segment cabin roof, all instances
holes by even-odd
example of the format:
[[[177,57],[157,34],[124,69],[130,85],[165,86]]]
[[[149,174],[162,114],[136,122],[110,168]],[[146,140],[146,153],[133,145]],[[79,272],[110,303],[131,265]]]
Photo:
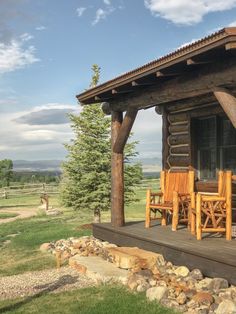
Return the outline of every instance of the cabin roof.
[[[187,68],[187,60],[191,60],[190,58],[214,58],[215,55],[225,53],[232,48],[236,49],[236,27],[229,27],[216,32],[195,42],[180,48],[158,59],[152,61],[144,65],[110,80],[107,81],[95,87],[91,88],[76,96],[79,101],[83,104],[89,104],[104,101],[114,100],[120,92],[126,92],[122,90],[124,88],[130,92],[135,91],[139,85],[143,86],[151,82],[158,84],[158,79],[162,82],[164,77],[171,77],[174,73],[173,71],[183,70],[183,66]],[[199,63],[204,63],[204,59],[199,61]],[[165,71],[166,71],[170,74],[166,75]],[[231,44],[232,42],[232,46],[228,46]]]

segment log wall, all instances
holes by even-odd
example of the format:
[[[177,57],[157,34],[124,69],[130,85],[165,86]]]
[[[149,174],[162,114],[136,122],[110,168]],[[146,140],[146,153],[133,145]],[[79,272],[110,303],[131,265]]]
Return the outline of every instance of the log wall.
[[[163,131],[165,135],[163,138],[163,168],[175,171],[182,171],[186,170],[190,167],[194,168],[194,134],[191,133],[192,128],[191,124],[192,118],[195,118],[212,114],[222,113],[223,111],[220,105],[217,103],[212,102],[207,105],[205,103],[197,105],[194,101],[194,105],[186,102],[186,103],[173,104],[166,107],[165,110],[166,118],[163,122]],[[205,182],[197,181],[195,188],[196,191],[211,192],[217,192],[217,181]],[[233,184],[233,220],[236,224],[236,184]]]

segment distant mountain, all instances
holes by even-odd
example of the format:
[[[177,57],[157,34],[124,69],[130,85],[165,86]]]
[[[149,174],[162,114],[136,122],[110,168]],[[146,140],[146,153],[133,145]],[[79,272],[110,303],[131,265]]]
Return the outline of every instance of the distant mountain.
[[[43,172],[47,171],[56,172],[60,172],[61,170],[61,166],[62,160],[38,160],[34,161],[22,160],[14,160],[13,163],[13,167],[15,172],[22,171],[30,171],[28,172],[35,171]],[[139,162],[141,163],[143,168],[143,172],[153,173],[158,172],[161,170],[161,158],[157,157],[155,158],[151,157],[149,158],[135,158],[134,162]]]
[[[37,171],[41,172],[46,171],[60,172],[61,171],[61,167],[60,166],[62,162],[62,160],[39,160],[35,161],[21,160],[14,160],[13,163],[13,170],[17,172],[18,171]]]

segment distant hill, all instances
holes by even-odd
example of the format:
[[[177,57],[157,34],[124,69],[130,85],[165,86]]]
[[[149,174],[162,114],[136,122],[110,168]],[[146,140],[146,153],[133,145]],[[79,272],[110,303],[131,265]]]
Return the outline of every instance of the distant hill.
[[[13,163],[13,167],[15,172],[61,172],[61,166],[62,160],[38,160],[34,161],[22,160],[14,160]],[[148,158],[135,158],[134,162],[138,162],[142,163],[144,173],[155,173],[160,171],[161,169],[161,158],[157,157],[155,158],[152,157]]]
[[[32,172],[32,171],[45,172],[59,172],[61,171],[61,167],[60,166],[62,162],[62,160],[39,160],[35,161],[21,160],[14,160],[13,163],[13,170],[17,172],[27,171]]]

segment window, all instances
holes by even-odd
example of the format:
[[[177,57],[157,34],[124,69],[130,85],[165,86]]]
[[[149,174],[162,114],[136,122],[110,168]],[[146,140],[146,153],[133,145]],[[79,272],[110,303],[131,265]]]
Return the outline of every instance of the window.
[[[236,130],[233,126],[229,119],[225,116],[213,116],[197,119],[195,126],[196,142],[196,154],[195,159],[196,163],[196,167],[198,170],[199,178],[203,180],[216,179],[216,174],[218,169],[229,169],[236,173]]]

